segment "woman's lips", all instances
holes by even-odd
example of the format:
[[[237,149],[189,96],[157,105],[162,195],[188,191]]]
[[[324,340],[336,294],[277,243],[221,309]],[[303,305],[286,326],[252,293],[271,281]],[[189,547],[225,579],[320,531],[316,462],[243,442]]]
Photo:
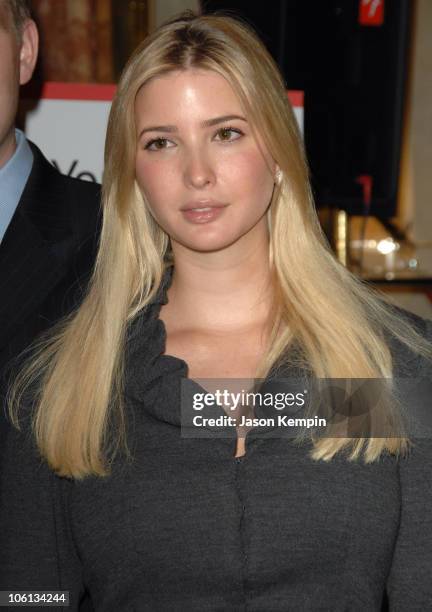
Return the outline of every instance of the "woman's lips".
[[[211,222],[219,218],[223,213],[227,205],[203,206],[194,208],[189,208],[181,210],[184,217],[190,222],[196,224],[202,224],[206,223]]]

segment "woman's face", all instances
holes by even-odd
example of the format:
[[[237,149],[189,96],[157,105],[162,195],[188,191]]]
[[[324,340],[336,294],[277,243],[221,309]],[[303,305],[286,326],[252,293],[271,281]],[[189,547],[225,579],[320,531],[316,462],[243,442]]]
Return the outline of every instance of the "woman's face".
[[[274,185],[275,164],[268,154],[263,144],[255,139],[236,95],[225,78],[213,71],[190,69],[185,71],[176,71],[154,79],[141,88],[136,98],[135,111],[137,131],[136,180],[158,223],[170,237],[174,248],[176,242],[193,251],[207,252],[221,250],[257,232],[268,232],[265,214],[270,202]]]

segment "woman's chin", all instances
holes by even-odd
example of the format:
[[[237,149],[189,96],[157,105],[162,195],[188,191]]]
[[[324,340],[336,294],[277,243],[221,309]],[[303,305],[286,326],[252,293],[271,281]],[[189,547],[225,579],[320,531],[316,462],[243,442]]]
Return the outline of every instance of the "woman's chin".
[[[231,237],[226,235],[222,236],[204,236],[189,238],[179,236],[171,239],[174,250],[177,243],[181,248],[198,253],[212,253],[221,252],[233,246],[237,242],[241,240],[241,236],[235,236]]]

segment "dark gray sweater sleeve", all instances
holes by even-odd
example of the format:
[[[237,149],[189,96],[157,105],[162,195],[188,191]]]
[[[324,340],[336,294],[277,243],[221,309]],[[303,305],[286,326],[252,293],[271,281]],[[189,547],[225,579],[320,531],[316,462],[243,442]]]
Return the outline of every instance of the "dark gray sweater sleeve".
[[[387,584],[390,612],[398,612],[432,610],[432,440],[427,438],[413,440],[414,445],[408,458],[400,461],[399,467],[401,498],[400,526],[394,552],[392,565]],[[432,364],[422,358],[421,366],[418,370],[418,376],[432,380]],[[428,338],[432,340],[432,322],[428,321],[426,333]],[[432,398],[428,398],[430,408],[432,411]]]
[[[3,450],[0,474],[0,591],[17,590],[66,590],[70,592],[71,604],[67,610],[74,611],[79,609],[79,603],[84,593],[84,586],[82,581],[80,563],[69,534],[61,493],[63,484],[59,478],[39,459],[34,445],[28,433],[22,433],[10,427],[6,439],[6,444]],[[40,610],[40,607],[27,607],[26,609]]]

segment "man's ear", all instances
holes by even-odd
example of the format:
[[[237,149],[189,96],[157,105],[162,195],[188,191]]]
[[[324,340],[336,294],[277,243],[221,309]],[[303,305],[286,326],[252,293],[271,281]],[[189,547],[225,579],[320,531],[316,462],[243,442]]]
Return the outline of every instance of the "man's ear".
[[[34,21],[30,19],[25,21],[22,29],[20,53],[20,84],[23,85],[31,79],[36,63],[38,54],[39,38],[37,27]]]

